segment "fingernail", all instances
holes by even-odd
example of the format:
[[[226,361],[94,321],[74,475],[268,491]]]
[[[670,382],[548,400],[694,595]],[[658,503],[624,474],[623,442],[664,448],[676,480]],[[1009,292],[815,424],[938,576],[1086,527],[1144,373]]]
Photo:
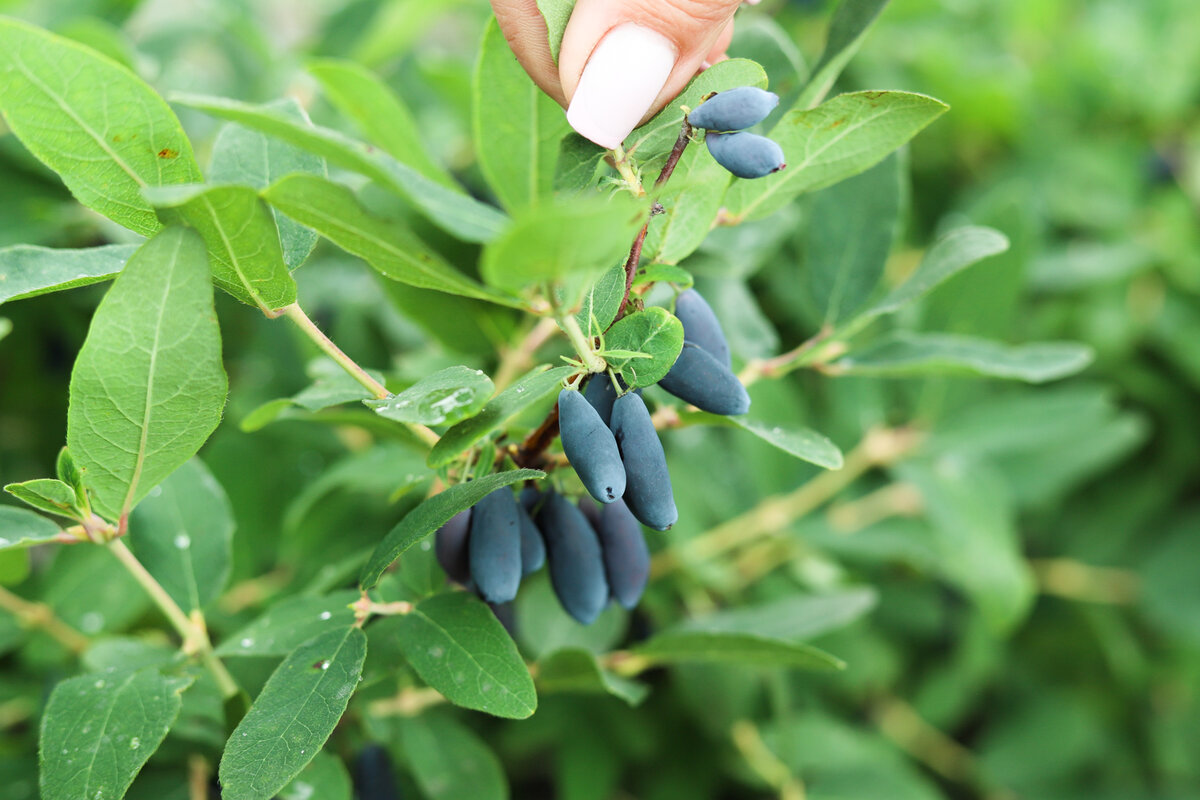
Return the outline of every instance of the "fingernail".
[[[579,134],[604,147],[612,149],[618,146],[649,110],[668,79],[676,60],[676,50],[670,41],[655,31],[632,23],[627,23],[611,30],[596,47],[586,65],[567,111],[567,120]]]

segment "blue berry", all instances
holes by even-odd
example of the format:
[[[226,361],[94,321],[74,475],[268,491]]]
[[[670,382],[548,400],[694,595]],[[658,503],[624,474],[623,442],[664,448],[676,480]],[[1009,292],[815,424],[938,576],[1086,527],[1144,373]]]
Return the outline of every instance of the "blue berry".
[[[783,152],[779,145],[771,139],[747,132],[727,133],[710,133],[706,134],[706,143],[711,154],[716,161],[737,177],[751,179],[763,177],[783,169],[786,165]]]
[[[750,86],[744,86],[718,93],[701,104],[688,115],[688,121],[694,127],[723,132],[732,131],[740,131],[761,122],[779,103],[779,97],[774,93]]]

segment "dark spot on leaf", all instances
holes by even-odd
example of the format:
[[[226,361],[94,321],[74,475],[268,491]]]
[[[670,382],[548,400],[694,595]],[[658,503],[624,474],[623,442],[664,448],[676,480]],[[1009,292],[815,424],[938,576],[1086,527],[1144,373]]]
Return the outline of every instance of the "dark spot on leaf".
[[[113,143],[118,143],[122,141],[123,137],[119,134],[115,134],[112,138]]]
[[[327,660],[319,660],[312,665],[312,668],[316,670],[324,670],[328,668],[330,662]]]
[[[845,118],[835,121],[829,128],[834,129],[845,123]]]
[[[172,159],[178,157],[178,151],[170,148],[164,148],[157,153],[158,157],[164,159]]]

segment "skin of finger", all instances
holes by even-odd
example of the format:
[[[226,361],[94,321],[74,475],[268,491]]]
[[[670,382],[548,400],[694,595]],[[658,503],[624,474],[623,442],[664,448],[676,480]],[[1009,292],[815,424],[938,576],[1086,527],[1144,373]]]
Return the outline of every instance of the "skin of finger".
[[[726,52],[731,43],[734,31],[734,24],[731,20],[721,32],[716,41],[705,57],[704,61],[710,65],[715,64],[728,58],[728,56]]]
[[[648,119],[679,93],[701,67],[707,56],[725,33],[739,4],[738,0],[579,0],[566,29],[560,54],[559,75],[562,90],[568,102],[573,95],[588,59],[599,41],[612,29],[624,23],[631,22],[662,33],[675,45],[678,54],[674,70],[643,120]]]
[[[559,71],[549,48],[547,28],[535,0],[491,0],[491,4],[501,30],[520,63],[538,86],[562,106],[566,107],[566,100],[559,78]]]

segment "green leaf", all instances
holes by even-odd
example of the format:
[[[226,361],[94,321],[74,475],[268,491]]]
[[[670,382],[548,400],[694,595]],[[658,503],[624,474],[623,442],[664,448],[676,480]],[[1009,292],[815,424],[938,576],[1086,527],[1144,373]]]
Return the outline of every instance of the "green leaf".
[[[229,800],[268,800],[291,781],[319,752],[343,714],[360,678],[367,647],[366,636],[360,628],[347,626],[318,635],[292,652],[273,673],[247,713],[230,736],[220,763],[219,774],[223,797]]]
[[[649,693],[649,687],[642,683],[615,675],[601,668],[594,654],[586,650],[573,648],[558,650],[537,664],[537,685],[540,691],[547,692],[597,693],[614,695],[632,707],[639,705]]]
[[[564,196],[517,214],[510,228],[496,240],[485,247],[481,264],[481,275],[488,284],[510,291],[519,291],[531,285],[570,278],[581,290],[614,264],[623,263],[633,240],[645,218],[645,205],[624,194],[608,196]],[[578,296],[579,292],[567,291],[567,297]]]
[[[12,321],[6,318],[0,317],[0,340],[4,339],[12,330]]]
[[[826,594],[792,595],[768,603],[724,610],[683,622],[678,629],[714,633],[747,633],[774,639],[793,641],[810,639],[845,626],[859,619],[874,608],[878,601],[877,593],[868,587],[835,591]]]
[[[354,623],[354,612],[349,606],[359,598],[360,594],[352,590],[343,590],[323,597],[295,596],[282,601],[245,627],[230,636],[216,648],[216,654],[223,657],[234,656],[283,656],[291,652],[305,642],[331,630],[344,628]]]
[[[313,383],[291,397],[268,401],[252,411],[243,418],[240,424],[241,430],[249,432],[259,430],[282,416],[289,410],[297,407],[313,413],[338,405],[355,401],[361,401],[372,397],[371,393],[334,361],[324,356],[312,360],[306,366],[306,373]],[[366,373],[381,384],[386,382],[381,372],[367,368]]]
[[[9,484],[4,487],[5,491],[34,508],[54,514],[74,519],[81,519],[81,513],[76,510],[76,494],[72,487],[61,481],[54,479],[37,479],[24,482]]]
[[[651,355],[650,359],[611,357],[607,358],[610,369],[617,373],[629,388],[652,386],[669,372],[679,355],[683,345],[683,327],[681,322],[664,308],[652,307],[624,317],[612,326],[605,337],[605,348],[612,350],[626,350]]]
[[[768,80],[766,73],[760,65],[752,61],[734,58],[719,62],[701,72],[689,82],[682,92],[651,120],[631,133],[626,139],[626,150],[644,162],[660,156],[664,157],[672,148],[680,133],[684,116],[683,107],[693,109],[701,103],[705,95],[741,86],[753,86],[766,89]],[[701,150],[701,144],[690,145]]]
[[[493,474],[473,481],[457,484],[434,496],[427,499],[406,515],[384,538],[375,549],[360,575],[360,587],[365,590],[374,587],[388,566],[405,551],[442,526],[457,513],[473,506],[494,490],[522,481],[544,478],[545,473],[535,470],[522,469]]]
[[[418,717],[401,720],[399,740],[409,768],[424,797],[430,800],[509,800],[509,789],[503,767],[498,758],[471,729],[443,714],[425,714]]]
[[[547,28],[549,45],[553,59],[557,64],[559,57],[559,53],[564,32],[574,8],[576,0],[537,0],[537,7],[544,19]]]
[[[475,71],[472,91],[473,131],[480,168],[502,206],[511,211],[535,205],[552,193],[560,144],[570,129],[562,108],[535,84],[518,61],[496,22],[492,19],[486,27]]]
[[[494,391],[493,381],[481,371],[460,365],[442,370],[419,381],[408,389],[385,400],[369,400],[364,402],[381,416],[401,422],[431,425],[452,425],[478,414]]]
[[[1039,383],[1055,380],[1077,373],[1087,367],[1094,359],[1094,351],[1086,345],[1068,342],[1009,345],[981,338],[954,334],[920,333],[898,331],[860,350],[855,350],[831,365],[835,370],[847,374],[901,377],[914,375],[947,374],[1003,378]]]
[[[220,98],[177,94],[172,97],[174,102],[200,110],[218,117],[234,121],[281,139],[325,158],[332,164],[361,173],[404,198],[436,225],[461,239],[472,242],[487,242],[499,235],[508,222],[503,214],[458,190],[445,187],[385,154],[330,129],[302,124],[273,109]]]
[[[208,181],[213,184],[236,184],[263,190],[280,177],[294,173],[325,175],[327,171],[324,159],[273,137],[234,123],[228,123],[220,130],[214,143],[209,169]],[[283,259],[289,270],[294,270],[303,264],[317,244],[317,235],[295,221],[272,211],[281,245]],[[272,104],[282,112],[307,125],[312,125],[304,109],[293,98]]]
[[[734,424],[784,452],[804,461],[832,470],[842,469],[843,456],[839,448],[823,435],[809,428],[773,426],[743,416],[727,418]]]
[[[922,496],[925,513],[933,527],[938,570],[977,605],[994,633],[1010,632],[1028,613],[1037,589],[1023,554],[1014,512],[1002,478],[984,462],[966,460],[960,455],[948,455],[931,460],[909,460],[894,468],[895,477],[916,487]]]
[[[522,651],[535,660],[544,660],[560,649],[581,649],[598,655],[610,651],[623,639],[629,626],[629,613],[618,604],[611,603],[590,626],[582,626],[564,610],[556,595],[546,570],[525,579],[515,602],[516,627]]]
[[[335,59],[322,59],[309,64],[308,70],[320,83],[323,92],[334,106],[358,125],[368,140],[376,144],[404,164],[408,165],[426,177],[450,189],[457,189],[455,182],[445,170],[432,159],[422,144],[422,134],[412,113],[397,94],[374,72],[355,62]]]
[[[166,221],[178,221],[194,228],[203,238],[208,249],[214,283],[242,302],[259,308],[268,315],[296,301],[296,284],[284,262],[279,235],[271,210],[263,203],[256,190],[247,186],[192,186],[150,188],[144,193]]]
[[[141,193],[142,187],[195,182],[202,179],[189,142],[173,112],[155,92],[129,70],[90,49],[14,19],[0,19],[0,109],[10,129],[32,154],[57,173],[78,201],[137,233],[149,236],[161,228],[157,217]]]
[[[145,567],[184,611],[200,610],[210,604],[223,590],[229,577],[234,523],[232,509],[224,490],[200,460],[194,458],[173,473],[133,510],[128,531],[133,549]]]
[[[828,653],[808,645],[748,633],[676,630],[661,633],[634,648],[631,653],[647,660],[651,665],[685,663],[737,663],[766,667],[783,667],[816,670],[836,670],[844,668],[843,662]]]
[[[571,132],[561,140],[553,184],[556,191],[567,193],[580,193],[594,188],[604,164],[605,149],[575,133]]]
[[[403,616],[400,628],[400,642],[406,658],[422,679],[456,705],[511,719],[523,719],[533,715],[537,705],[537,698],[532,679],[512,640],[490,609],[481,600],[466,592],[451,592],[420,601],[410,613]]]
[[[804,243],[804,260],[809,288],[818,309],[823,313],[825,324],[834,325],[861,308],[879,283],[898,228],[902,190],[900,160],[894,153],[872,169],[815,194],[806,225]]]
[[[968,226],[953,230],[942,236],[930,247],[916,271],[904,282],[850,323],[849,329],[855,331],[861,329],[868,322],[882,315],[893,313],[927,294],[942,283],[981,260],[1008,251],[1009,241],[1004,235],[989,228]]]
[[[43,799],[50,800],[121,798],[142,767],[162,742],[180,710],[182,692],[193,682],[190,677],[165,677],[154,667],[131,672],[111,672],[83,675],[63,681],[54,688],[42,717],[40,740],[40,785]]]
[[[691,288],[694,284],[693,275],[688,270],[673,264],[664,264],[652,263],[640,269],[635,276],[634,287],[660,282],[670,283],[681,289]]]
[[[840,95],[811,110],[795,109],[787,113],[770,134],[781,146],[787,160],[787,169],[757,180],[735,180],[725,198],[725,205],[731,217],[737,220],[756,219],[770,214],[786,205],[799,194],[825,188],[869,169],[910,139],[948,109],[942,101],[920,94],[890,91],[867,91]]]
[[[40,515],[26,509],[0,504],[0,550],[16,548],[22,549],[54,541],[62,531],[56,523]]]
[[[732,178],[731,174],[708,154],[705,148],[698,142],[693,144],[685,151],[671,177],[657,198],[665,211],[651,218],[643,253],[648,259],[665,264],[677,264],[697,249],[705,240],[715,223],[727,188]]]
[[[615,318],[625,293],[626,272],[623,264],[617,264],[602,274],[584,294],[580,310],[575,316],[581,330],[591,337],[599,336],[607,330]]]
[[[137,249],[138,245],[109,245],[91,248],[73,249],[46,248],[27,245],[18,245],[0,250],[0,303],[27,298],[101,282],[117,274]]]
[[[193,456],[219,423],[227,389],[207,258],[201,237],[186,229],[172,226],[148,241],[131,259],[99,305],[72,371],[67,426],[67,445],[92,490],[94,508],[115,520],[130,510],[150,489]]]
[[[547,370],[539,368],[523,376],[489,402],[478,414],[449,429],[433,447],[427,461],[428,466],[436,468],[447,464],[465,450],[473,446],[517,414],[562,387],[562,381],[575,372],[572,367],[560,367]]]
[[[803,109],[815,106],[825,97],[842,71],[856,52],[874,22],[887,4],[889,0],[842,0],[835,12],[827,37],[825,48],[795,107]]]
[[[293,219],[311,228],[351,254],[360,257],[381,274],[392,280],[419,287],[515,306],[520,302],[489,290],[458,271],[402,224],[374,216],[368,212],[350,190],[339,184],[320,177],[297,174],[281,179],[262,194],[270,204]]]
[[[278,800],[354,800],[351,779],[342,760],[336,756],[321,752],[277,794]]]

